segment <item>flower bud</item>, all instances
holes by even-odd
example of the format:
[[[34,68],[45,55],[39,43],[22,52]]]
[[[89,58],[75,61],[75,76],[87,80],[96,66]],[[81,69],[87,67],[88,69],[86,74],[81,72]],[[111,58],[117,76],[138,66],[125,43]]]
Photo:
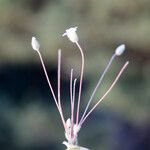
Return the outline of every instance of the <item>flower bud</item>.
[[[78,42],[78,36],[76,32],[77,31],[77,27],[72,27],[66,30],[66,32],[61,36],[67,36],[71,42],[74,42],[72,43]]]
[[[31,43],[32,47],[34,50],[38,51],[40,47],[40,45],[38,41],[35,37],[32,37]]]
[[[123,43],[122,45],[118,46],[115,51],[115,54],[118,56],[122,55],[125,50],[125,45]]]

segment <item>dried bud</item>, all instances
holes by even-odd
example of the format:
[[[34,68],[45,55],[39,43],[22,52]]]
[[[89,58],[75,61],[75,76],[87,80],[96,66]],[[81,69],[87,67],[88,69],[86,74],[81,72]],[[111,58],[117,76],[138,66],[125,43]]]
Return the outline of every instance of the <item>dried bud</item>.
[[[118,46],[115,51],[115,54],[118,56],[122,55],[125,50],[125,45],[123,43],[122,45]]]
[[[31,43],[32,47],[34,50],[38,51],[40,47],[40,45],[38,41],[35,37],[32,37]]]
[[[76,32],[77,31],[77,27],[72,27],[66,30],[66,32],[61,36],[67,36],[71,42],[74,42],[72,43],[78,42],[78,36]]]

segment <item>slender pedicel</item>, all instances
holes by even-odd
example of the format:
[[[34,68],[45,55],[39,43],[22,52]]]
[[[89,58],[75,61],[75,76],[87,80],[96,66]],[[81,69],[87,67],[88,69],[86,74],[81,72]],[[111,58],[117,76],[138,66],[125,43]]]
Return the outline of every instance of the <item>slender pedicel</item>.
[[[87,114],[84,118],[82,122],[81,121],[81,125],[84,123],[87,118],[99,104],[107,95],[112,89],[118,80],[125,69],[129,63],[129,61],[127,61],[122,68],[118,74],[113,82],[109,88],[105,93],[93,107]]]
[[[75,99],[76,87],[76,83],[77,79],[74,79],[73,88],[73,93],[72,102],[72,106],[71,119],[71,124],[72,122],[71,127],[71,137],[75,136],[74,135],[73,129],[74,125],[74,111]]]
[[[82,59],[81,68],[80,81],[79,86],[78,101],[77,107],[76,120],[76,124],[78,124],[79,118],[80,104],[81,97],[82,87],[83,78],[84,68],[84,54],[82,49],[78,42],[79,40],[78,36],[76,32],[77,31],[77,27],[73,27],[66,30],[66,32],[61,36],[67,36],[71,42],[75,43],[79,49],[81,54]]]
[[[80,105],[81,97],[82,88],[83,80],[84,66],[84,54],[82,49],[78,42],[76,42],[76,44],[78,47],[80,51],[82,59],[81,68],[80,81],[79,89],[78,100],[77,108],[76,119],[76,124],[78,124],[79,118]]]
[[[58,104],[61,109],[60,95],[60,93],[61,89],[60,91],[61,86],[60,85],[61,71],[61,50],[59,48],[58,53]]]
[[[54,99],[57,107],[59,108],[58,103],[56,97],[54,93],[54,91],[52,87],[51,83],[49,79],[45,65],[41,54],[40,51],[37,51],[38,54],[42,65],[43,70],[45,74],[48,84]]]
[[[40,59],[40,63],[41,62],[44,73],[47,80],[47,82],[48,84],[53,97],[56,105],[61,117],[64,128],[66,130],[65,120],[64,119],[63,112],[61,111],[56,98],[55,94],[53,89],[49,78],[47,72],[43,59],[39,49],[40,49],[40,45],[38,41],[35,37],[32,37],[32,39],[31,44],[33,49],[38,53]]]
[[[65,122],[64,117],[61,104],[60,94],[61,88],[60,84],[61,74],[61,49],[59,49],[58,52],[58,104],[60,111],[61,114],[63,119],[63,125]]]
[[[101,83],[104,77],[111,65],[113,61],[116,56],[116,54],[113,54],[106,67],[103,73],[99,79],[99,80],[90,98],[84,112],[79,123],[80,125],[81,123],[83,120],[83,119],[85,116],[90,104],[91,104],[91,100],[92,102],[94,95],[95,97],[95,94]]]
[[[73,69],[71,69],[70,76],[70,102],[71,106],[70,104],[71,108],[71,111],[70,112],[72,113],[73,105]],[[71,114],[71,115],[72,115],[72,114]]]
[[[75,99],[76,87],[76,83],[77,79],[74,79],[73,90],[73,103],[72,116],[73,120],[72,121],[74,124],[74,111]]]
[[[90,104],[91,104],[91,100],[92,101],[94,96],[102,81],[104,77],[111,65],[116,56],[118,56],[122,55],[125,50],[125,45],[124,44],[120,45],[116,48],[115,52],[110,59],[107,65],[106,66],[105,70],[104,71],[99,79],[99,80],[90,98],[83,114],[79,123],[80,125],[81,123],[83,120],[83,119],[85,116]]]

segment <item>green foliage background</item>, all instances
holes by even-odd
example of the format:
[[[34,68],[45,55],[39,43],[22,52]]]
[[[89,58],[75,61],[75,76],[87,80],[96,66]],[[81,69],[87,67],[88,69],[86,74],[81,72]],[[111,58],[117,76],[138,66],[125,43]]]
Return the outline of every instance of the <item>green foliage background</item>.
[[[100,75],[109,59],[118,45],[126,43],[126,51],[124,55],[116,59],[108,73],[103,84],[97,93],[94,99],[93,104],[97,101],[100,96],[106,90],[120,68],[126,60],[130,60],[130,65],[123,75],[121,79],[108,97],[101,104],[85,125],[80,133],[79,142],[81,145],[97,150],[118,149],[127,150],[148,150],[150,146],[147,141],[150,137],[149,117],[150,101],[150,48],[150,0],[0,0],[0,149],[4,150],[11,149],[19,150],[46,149],[61,149],[65,148],[61,144],[64,139],[64,135],[59,116],[51,98],[37,55],[32,49],[30,44],[32,36],[36,36],[39,40],[41,44],[41,51],[45,60],[54,88],[57,83],[56,79],[57,59],[57,49],[61,48],[63,57],[62,60],[62,99],[67,120],[69,112],[68,106],[69,104],[69,92],[65,92],[69,90],[69,71],[73,65],[77,78],[79,75],[81,58],[76,46],[61,36],[66,29],[72,26],[78,26],[78,33],[86,58],[85,63],[84,88],[82,98],[82,108],[84,108],[89,97]]]

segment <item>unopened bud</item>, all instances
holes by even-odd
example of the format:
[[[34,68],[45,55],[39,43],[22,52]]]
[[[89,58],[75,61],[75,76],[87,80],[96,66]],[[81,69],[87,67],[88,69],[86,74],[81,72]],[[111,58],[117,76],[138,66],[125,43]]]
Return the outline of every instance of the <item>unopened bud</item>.
[[[118,56],[122,55],[125,50],[125,45],[123,43],[122,45],[118,46],[115,51],[115,54]]]
[[[31,43],[32,47],[34,50],[38,51],[40,47],[40,45],[38,41],[35,37],[32,37]]]

